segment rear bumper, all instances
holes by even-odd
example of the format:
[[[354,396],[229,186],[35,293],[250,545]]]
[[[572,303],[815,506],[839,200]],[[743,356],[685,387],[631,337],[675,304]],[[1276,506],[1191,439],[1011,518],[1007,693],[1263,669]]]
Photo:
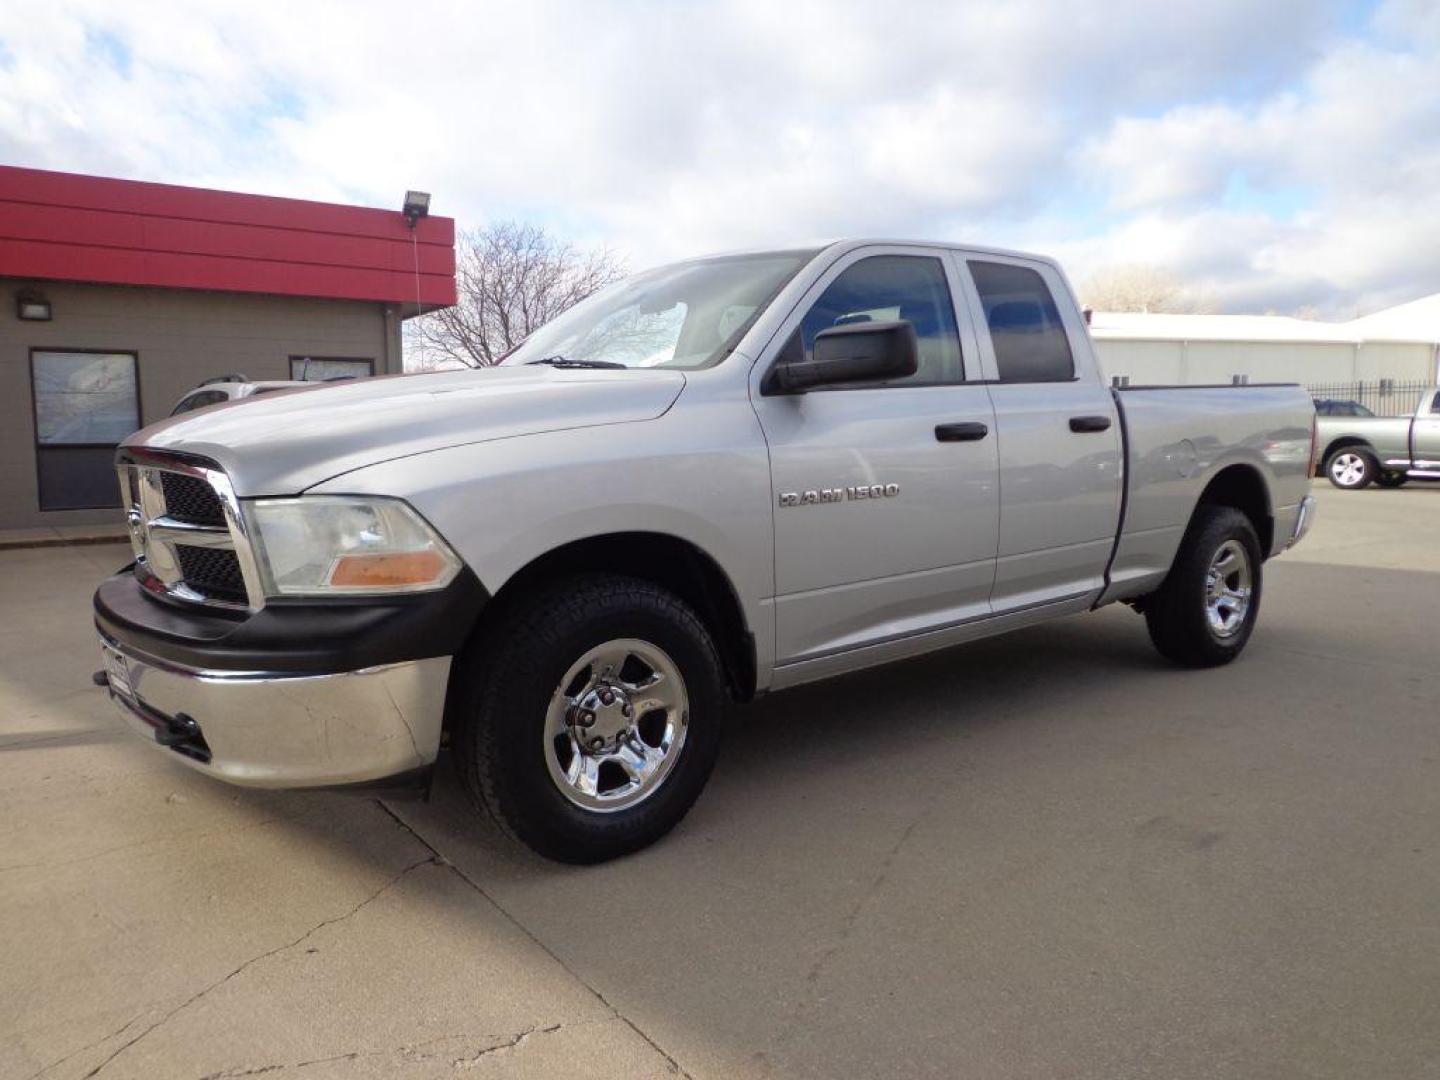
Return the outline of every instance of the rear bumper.
[[[303,675],[187,668],[127,651],[120,642],[100,634],[111,695],[132,729],[199,771],[233,783],[264,787],[296,787],[361,783],[427,768],[434,763],[438,750],[451,658],[437,657],[338,673]]]
[[[1296,509],[1288,540],[1285,545],[1287,549],[1296,545],[1304,538],[1313,524],[1316,506],[1316,501],[1314,495],[1306,495],[1298,505]]]

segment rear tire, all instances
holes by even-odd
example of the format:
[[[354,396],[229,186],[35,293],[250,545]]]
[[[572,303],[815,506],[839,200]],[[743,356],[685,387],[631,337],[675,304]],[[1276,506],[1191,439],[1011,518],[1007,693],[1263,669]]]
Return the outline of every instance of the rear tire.
[[[1243,651],[1258,617],[1262,582],[1262,553],[1254,527],[1243,513],[1230,507],[1203,505],[1196,510],[1167,577],[1145,604],[1146,627],[1157,650],[1170,661],[1189,667],[1209,667],[1229,663]]]
[[[511,609],[462,656],[454,718],[455,761],[470,796],[508,833],[548,859],[577,864],[598,863],[638,850],[661,838],[683,818],[705,785],[719,751],[725,696],[721,662],[707,628],[683,600],[645,581],[610,575],[585,575],[559,581]]]
[[[1360,490],[1374,482],[1381,472],[1378,461],[1370,450],[1364,447],[1351,445],[1339,448],[1327,458],[1324,467],[1325,475],[1333,485],[1344,490]]]
[[[1387,470],[1382,472],[1376,477],[1375,482],[1378,486],[1388,489],[1395,489],[1403,486],[1409,480],[1409,476],[1404,472]]]

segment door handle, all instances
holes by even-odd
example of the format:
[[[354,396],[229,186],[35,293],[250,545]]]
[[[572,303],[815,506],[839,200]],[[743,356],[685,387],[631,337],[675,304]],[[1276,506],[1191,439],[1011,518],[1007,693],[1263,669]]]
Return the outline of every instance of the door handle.
[[[1106,431],[1110,428],[1112,421],[1108,416],[1099,415],[1081,416],[1070,418],[1069,423],[1070,430],[1075,433],[1097,433]]]
[[[958,422],[938,425],[934,428],[936,440],[943,442],[953,442],[976,441],[986,438],[988,432],[988,426],[981,422]]]

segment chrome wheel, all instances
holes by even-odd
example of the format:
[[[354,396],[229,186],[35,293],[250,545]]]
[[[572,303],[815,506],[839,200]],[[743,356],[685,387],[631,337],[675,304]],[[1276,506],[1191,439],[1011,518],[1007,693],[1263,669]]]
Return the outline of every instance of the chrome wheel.
[[[659,646],[637,639],[616,639],[591,649],[569,668],[556,689],[547,712],[544,736],[546,763],[552,780],[569,801],[585,809],[598,812],[613,812],[633,806],[658,791],[678,759],[687,734],[689,702],[684,681],[672,659]]]
[[[1241,541],[1231,539],[1221,545],[1211,561],[1206,580],[1206,600],[1207,618],[1211,631],[1219,638],[1229,638],[1241,630],[1250,607],[1253,588],[1249,555]]]
[[[1331,477],[1336,484],[1343,487],[1353,487],[1359,485],[1366,477],[1367,463],[1360,454],[1352,452],[1342,452],[1334,457],[1329,465]]]

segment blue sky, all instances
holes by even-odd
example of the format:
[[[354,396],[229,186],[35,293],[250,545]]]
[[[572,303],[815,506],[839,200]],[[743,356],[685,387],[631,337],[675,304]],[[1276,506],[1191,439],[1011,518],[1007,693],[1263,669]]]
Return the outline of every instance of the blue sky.
[[[239,3],[60,0],[0,26],[0,162],[388,206],[409,186],[434,191],[434,208],[472,226],[512,215],[540,221],[581,244],[608,245],[635,266],[702,251],[858,233],[950,238],[1036,249],[1061,256],[1078,282],[1113,265],[1159,265],[1225,311],[1314,309],[1342,317],[1440,290],[1440,5],[1424,0],[1361,4],[1324,0],[1067,3],[1051,0],[860,2],[716,0],[502,4]]]

